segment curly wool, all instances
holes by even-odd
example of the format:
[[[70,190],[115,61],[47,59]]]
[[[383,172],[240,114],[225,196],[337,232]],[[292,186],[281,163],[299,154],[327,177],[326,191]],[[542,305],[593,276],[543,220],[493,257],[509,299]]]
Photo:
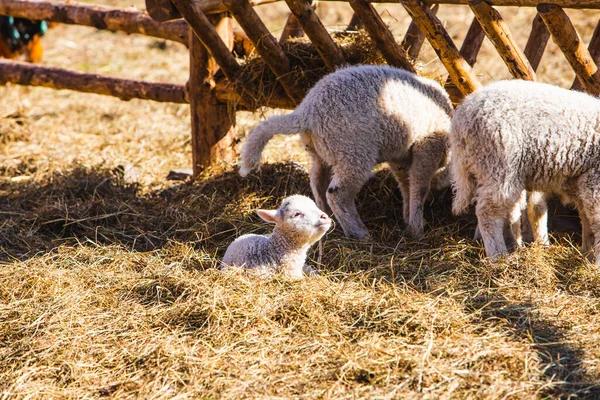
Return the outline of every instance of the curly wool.
[[[418,238],[423,232],[423,202],[434,175],[446,165],[448,161],[446,135],[449,130],[452,106],[447,94],[438,83],[403,70],[385,66],[354,66],[341,69],[323,78],[309,92],[294,112],[288,115],[275,117],[263,122],[252,131],[246,141],[242,152],[240,173],[243,177],[260,165],[261,154],[268,141],[276,134],[300,134],[313,162],[311,173],[311,187],[318,206],[325,211],[332,210],[347,236],[361,238],[367,235],[367,230],[357,214],[354,197],[371,175],[373,168],[379,163],[388,162],[400,184],[404,205],[404,217],[409,226],[409,232]]]
[[[572,91],[545,84],[526,81],[514,80],[494,83],[468,96],[454,112],[450,137],[455,194],[453,209],[456,213],[463,212],[475,198],[477,205],[476,209],[480,228],[488,256],[506,252],[505,242],[498,233],[499,225],[514,208],[524,190],[559,194],[564,201],[576,205],[580,213],[584,227],[584,251],[591,250],[593,238],[590,226],[600,226],[600,100],[586,94]],[[545,217],[546,210],[542,209],[535,214],[533,223]],[[600,239],[600,232],[596,232],[596,237]]]

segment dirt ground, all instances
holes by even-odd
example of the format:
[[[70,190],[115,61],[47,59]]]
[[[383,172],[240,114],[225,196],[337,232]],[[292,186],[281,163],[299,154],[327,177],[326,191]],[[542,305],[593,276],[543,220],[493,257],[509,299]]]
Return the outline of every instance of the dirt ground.
[[[403,236],[400,195],[387,171],[381,169],[358,196],[359,211],[374,239],[368,243],[346,240],[337,227],[310,255],[309,263],[321,271],[321,275],[300,281],[265,279],[215,269],[227,245],[240,233],[265,233],[270,230],[252,211],[261,207],[275,207],[282,198],[293,193],[310,194],[307,157],[296,137],[276,138],[268,145],[263,170],[243,180],[232,165],[219,165],[192,182],[166,181],[170,169],[191,167],[189,106],[133,100],[128,102],[97,95],[9,85],[0,88],[0,398],[420,398],[427,399],[600,398],[600,274],[578,251],[579,235],[552,231],[552,246],[531,245],[494,264],[484,259],[482,244],[472,240],[474,216],[456,217],[450,214],[450,192],[437,193],[426,209],[426,237],[418,243]],[[186,46],[147,37],[59,24],[44,36],[45,65],[152,81],[185,83],[188,71]],[[539,69],[539,80],[569,88],[575,76],[555,44],[549,43]],[[508,71],[487,40],[474,70],[484,83],[510,77]],[[466,6],[442,6],[438,15],[459,46],[473,17]],[[499,8],[518,42],[524,48],[535,10],[527,8]],[[322,2],[317,9],[329,30],[343,29],[352,15],[346,3]],[[400,41],[410,22],[400,5],[376,5]],[[283,2],[257,8],[275,35],[280,33],[287,11]],[[567,11],[586,42],[600,17],[597,11]],[[237,129],[241,138],[263,117],[284,111],[267,109],[257,113],[238,112]],[[419,60],[424,73],[445,79],[444,71],[427,43]],[[144,7],[143,0],[105,0],[102,5]],[[128,164],[136,167],[133,181],[122,170]]]

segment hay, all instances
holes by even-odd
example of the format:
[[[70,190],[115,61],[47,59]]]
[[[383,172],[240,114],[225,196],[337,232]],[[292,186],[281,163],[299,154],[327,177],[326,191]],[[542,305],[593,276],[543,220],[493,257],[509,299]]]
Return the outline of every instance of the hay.
[[[401,233],[399,194],[388,171],[382,171],[369,181],[359,196],[359,209],[374,237],[372,244],[348,240],[337,230],[327,235],[320,267],[323,276],[298,282],[278,278],[262,280],[242,273],[217,271],[215,267],[228,243],[241,233],[267,233],[269,229],[252,211],[259,207],[274,207],[290,193],[310,193],[307,171],[293,162],[264,166],[258,174],[243,180],[233,171],[209,171],[197,181],[148,192],[124,181],[119,170],[76,166],[42,180],[0,181],[0,212],[7,218],[0,228],[1,258],[5,264],[0,270],[0,316],[0,390],[23,397],[41,392],[50,397],[123,396],[152,397],[382,397],[388,395],[475,398],[529,398],[536,392],[550,396],[597,394],[598,363],[600,278],[566,238],[550,248],[532,246],[496,264],[481,259],[482,246],[466,239],[473,231],[473,220],[450,216],[449,193],[439,195],[426,208],[426,219],[433,223],[422,242],[408,241]],[[317,251],[310,253],[311,264],[317,259]]]
[[[375,240],[369,243],[346,240],[338,228],[326,236],[320,266],[321,276],[297,282],[277,278],[262,280],[238,273],[220,272],[215,267],[231,239],[242,233],[264,233],[270,230],[252,211],[258,207],[275,207],[283,197],[293,193],[310,194],[307,172],[296,164],[281,162],[267,166],[248,179],[240,179],[230,166],[206,172],[197,182],[173,183],[164,180],[169,170],[190,165],[188,107],[137,101],[125,102],[93,95],[12,86],[0,88],[0,239],[0,390],[3,398],[373,398],[471,399],[599,398],[600,392],[600,279],[597,271],[578,251],[579,237],[556,233],[551,246],[530,246],[495,264],[483,259],[483,245],[470,239],[474,229],[474,217],[456,218],[450,214],[449,193],[440,194],[426,206],[427,236],[419,243],[402,236],[401,200],[392,178],[381,170],[358,195],[359,211]],[[183,46],[153,47],[152,39],[62,25],[50,31],[44,40],[47,63],[119,75],[185,82],[188,54]],[[289,151],[291,137],[272,139],[271,159],[301,159],[305,153]],[[472,17],[467,7],[446,7],[447,11],[462,30]],[[141,173],[136,184],[126,182],[118,165],[134,164]],[[530,24],[519,23],[512,32],[526,38]],[[503,73],[506,68],[499,60],[485,71]],[[567,70],[554,68],[551,73],[563,77]],[[490,51],[480,56],[480,63],[492,58]],[[313,251],[309,263],[316,265],[318,253]],[[129,6],[122,0],[111,0],[116,5]],[[404,31],[407,19],[399,21]]]
[[[248,106],[249,109],[255,109],[268,103],[268,99],[272,96],[287,96],[275,76],[255,51],[243,60],[240,76],[234,83],[236,90],[244,93],[244,99],[251,102]],[[312,88],[316,82],[329,72],[324,62],[317,52],[314,45],[305,37],[286,40],[281,46],[284,52],[289,59],[293,78],[299,88],[305,92]],[[385,60],[366,31],[360,30],[356,32],[341,32],[332,36],[340,48],[349,65],[364,64],[386,64]]]

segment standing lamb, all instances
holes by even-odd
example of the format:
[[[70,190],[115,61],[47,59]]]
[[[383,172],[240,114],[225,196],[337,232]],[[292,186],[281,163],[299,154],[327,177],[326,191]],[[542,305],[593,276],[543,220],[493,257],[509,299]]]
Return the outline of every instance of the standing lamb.
[[[384,66],[354,66],[341,69],[324,77],[308,93],[296,110],[289,115],[274,117],[258,125],[248,137],[242,152],[240,174],[244,176],[260,166],[261,154],[267,142],[276,134],[299,134],[312,160],[311,187],[318,206],[328,213],[332,210],[347,237],[364,238],[369,234],[356,209],[355,196],[370,177],[373,169],[378,163],[387,162],[397,179],[403,199],[403,216],[411,236],[419,239],[423,234],[423,205],[434,175],[447,179],[445,168],[448,162],[447,142],[452,106],[447,94],[437,82],[400,69]]]
[[[310,273],[315,271],[310,267],[305,265],[308,248],[315,243],[327,232],[331,225],[331,219],[317,207],[315,203],[307,197],[299,195],[294,195],[284,199],[277,210],[257,210],[257,214],[264,220],[276,225],[271,235],[246,234],[238,238],[228,247],[222,260],[223,266],[237,266],[253,269],[262,274],[270,274],[276,272],[282,272],[291,277],[302,278],[304,272]]]
[[[502,232],[508,215],[510,226],[518,223],[520,201],[524,190],[558,194],[564,202],[574,204],[578,209],[582,223],[583,251],[587,253],[594,247],[594,253],[600,254],[600,100],[583,93],[568,90],[541,83],[515,80],[494,83],[468,96],[454,113],[450,137],[455,193],[453,209],[456,214],[464,211],[475,198],[476,213],[487,256],[492,257],[508,251]],[[546,229],[547,208],[540,193],[538,199],[529,198],[528,214],[532,227],[534,239],[547,240]],[[600,255],[595,263],[600,266]]]

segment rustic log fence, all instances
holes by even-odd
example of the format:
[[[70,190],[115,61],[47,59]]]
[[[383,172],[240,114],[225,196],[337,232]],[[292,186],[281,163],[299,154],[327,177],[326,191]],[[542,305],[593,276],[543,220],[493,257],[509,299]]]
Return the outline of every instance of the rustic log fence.
[[[110,95],[126,100],[137,98],[164,102],[191,103],[193,169],[195,174],[217,161],[233,161],[235,109],[254,109],[261,106],[292,109],[299,103],[308,89],[296,81],[289,55],[283,48],[288,38],[306,34],[324,65],[323,74],[347,63],[344,53],[318,17],[311,0],[285,0],[291,12],[281,37],[276,39],[256,13],[254,7],[280,0],[146,0],[148,12],[69,2],[61,3],[38,0],[1,0],[0,14],[24,18],[88,26],[150,36],[186,44],[190,53],[190,75],[187,85],[156,83],[85,73],[0,59],[0,83],[40,86]],[[355,12],[345,31],[350,34],[360,28],[365,30],[388,64],[413,71],[413,64],[425,40],[431,44],[448,73],[446,88],[455,102],[482,86],[472,69],[485,36],[489,39],[513,76],[520,79],[536,80],[536,71],[549,38],[553,38],[577,76],[571,88],[600,95],[600,23],[596,28],[587,48],[563,8],[600,9],[600,0],[421,0],[339,0],[348,2]],[[233,50],[253,47],[276,79],[276,83],[281,89],[258,100],[249,98],[250,89],[238,82],[243,68]],[[440,3],[469,6],[474,16],[460,51],[456,46],[436,15]],[[530,36],[523,51],[519,47],[495,6],[536,7],[537,14],[533,21]],[[402,42],[398,43],[371,3],[400,3],[413,19]],[[233,32],[232,17],[236,19],[243,32]]]

